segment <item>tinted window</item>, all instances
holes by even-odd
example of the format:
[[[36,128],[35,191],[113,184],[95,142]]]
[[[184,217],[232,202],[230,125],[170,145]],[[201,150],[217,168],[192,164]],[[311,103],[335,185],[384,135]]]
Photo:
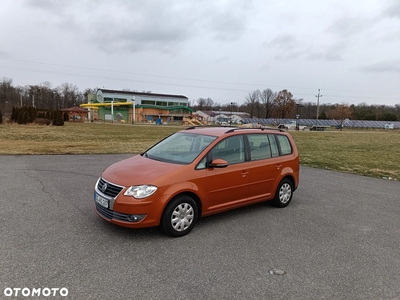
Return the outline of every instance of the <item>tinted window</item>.
[[[269,142],[270,144],[272,157],[274,157],[279,156],[279,152],[277,144],[275,137],[275,135],[273,134],[268,134]]]
[[[245,157],[244,152],[244,145],[242,136],[233,136],[223,140],[214,147],[211,151],[211,160],[218,158],[225,160],[230,164],[244,162]]]
[[[277,135],[277,136],[279,143],[281,151],[281,154],[284,155],[290,154],[292,153],[292,149],[291,145],[287,136],[279,135]]]
[[[268,136],[267,134],[250,134],[249,136],[248,134],[248,139],[250,147],[250,152],[251,160],[257,160],[269,158],[271,157],[271,150],[269,141]]]

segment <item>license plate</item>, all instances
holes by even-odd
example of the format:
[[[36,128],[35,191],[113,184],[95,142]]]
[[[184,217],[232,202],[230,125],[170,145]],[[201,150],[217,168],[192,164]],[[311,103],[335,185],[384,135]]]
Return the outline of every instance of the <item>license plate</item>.
[[[95,194],[95,201],[102,206],[106,208],[108,208],[108,200],[102,197],[97,194]]]

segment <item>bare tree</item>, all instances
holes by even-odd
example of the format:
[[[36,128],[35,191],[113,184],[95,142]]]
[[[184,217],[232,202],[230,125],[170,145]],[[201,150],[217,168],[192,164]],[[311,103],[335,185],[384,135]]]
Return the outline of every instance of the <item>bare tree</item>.
[[[79,91],[77,86],[72,84],[67,83],[63,83],[60,87],[59,92],[60,90],[61,98],[61,108],[65,108],[81,104],[82,98],[78,97],[80,92]]]
[[[256,115],[260,105],[259,99],[260,95],[260,91],[259,90],[255,90],[255,91],[249,93],[247,97],[246,95],[245,105],[250,116],[250,118],[252,118]]]
[[[16,86],[15,89],[16,93],[18,94],[20,99],[19,100],[19,105],[15,105],[13,106],[17,106],[21,107],[27,104],[26,101],[26,100],[28,97],[29,93],[29,89],[25,88],[27,87],[20,86]]]
[[[264,106],[265,118],[270,118],[273,110],[274,108],[274,101],[277,95],[277,93],[268,88],[260,92],[260,101],[263,105]]]
[[[37,106],[37,102],[39,98],[40,94],[40,86],[38,85],[30,85],[28,86],[29,90],[29,99],[28,103],[30,104],[30,101],[32,101],[32,107],[36,107]]]
[[[12,79],[3,77],[1,81],[0,82],[0,109],[1,109],[6,113],[7,113],[11,112],[11,108],[17,104],[18,99],[17,94],[14,87],[12,85]]]
[[[204,110],[205,104],[205,100],[204,98],[201,98],[197,99],[197,109],[200,110]]]
[[[212,109],[214,105],[214,101],[210,98],[200,98],[198,99],[197,100],[197,109],[200,110],[212,110]]]
[[[208,97],[205,102],[205,106],[207,110],[212,110],[212,109],[214,105],[214,101],[210,98]]]
[[[89,95],[95,95],[98,89],[99,88],[86,88],[83,93],[82,95],[83,97],[83,102],[88,102],[89,100]]]
[[[56,108],[54,104],[54,95],[52,87],[50,82],[46,81],[37,86],[34,87],[36,87],[36,91],[35,106],[39,108],[51,109],[55,109]]]

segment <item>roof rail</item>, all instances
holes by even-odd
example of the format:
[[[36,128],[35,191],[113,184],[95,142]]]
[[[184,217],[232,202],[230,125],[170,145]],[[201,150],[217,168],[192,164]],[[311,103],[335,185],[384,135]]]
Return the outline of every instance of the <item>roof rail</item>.
[[[237,130],[262,130],[260,131],[269,130],[273,130],[282,132],[286,131],[278,128],[272,127],[260,127],[256,128],[244,127],[235,127],[225,132],[225,133],[229,133],[233,132]]]
[[[230,128],[224,133],[230,133],[239,130],[262,130],[260,131],[269,130],[273,130],[283,132],[285,132],[285,130],[274,127],[235,127],[229,126],[209,125],[194,125],[196,126],[191,126],[186,128],[185,130],[191,130],[197,128]]]
[[[227,128],[231,128],[230,126],[226,126],[214,125],[196,125],[188,127],[184,130],[189,130],[197,128],[222,128],[226,127]]]

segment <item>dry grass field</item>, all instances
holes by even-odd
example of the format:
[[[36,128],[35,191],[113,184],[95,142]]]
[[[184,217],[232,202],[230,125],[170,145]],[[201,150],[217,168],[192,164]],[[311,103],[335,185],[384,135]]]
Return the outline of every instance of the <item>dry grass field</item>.
[[[138,153],[146,149],[156,141],[183,128],[181,127],[146,125],[113,124],[81,123],[70,123],[66,122],[64,126],[50,126],[30,124],[26,125],[10,124],[0,125],[0,137],[1,143],[0,150],[0,154],[96,154],[119,153]]]
[[[180,126],[133,125],[125,124],[67,123],[62,127],[53,126],[4,124],[0,124],[0,155],[41,154],[79,154],[140,153],[157,141],[170,134],[184,128]],[[319,168],[335,170],[368,176],[400,180],[400,131],[394,130],[383,131],[373,130],[355,131],[345,131],[310,132],[310,131],[291,132],[297,144],[300,154],[302,165]]]
[[[400,131],[396,130],[362,130],[358,131],[352,130],[347,131],[338,131],[316,132],[305,131],[299,132],[291,132],[299,149],[301,162],[302,165],[351,173],[368,176],[400,180]]]

